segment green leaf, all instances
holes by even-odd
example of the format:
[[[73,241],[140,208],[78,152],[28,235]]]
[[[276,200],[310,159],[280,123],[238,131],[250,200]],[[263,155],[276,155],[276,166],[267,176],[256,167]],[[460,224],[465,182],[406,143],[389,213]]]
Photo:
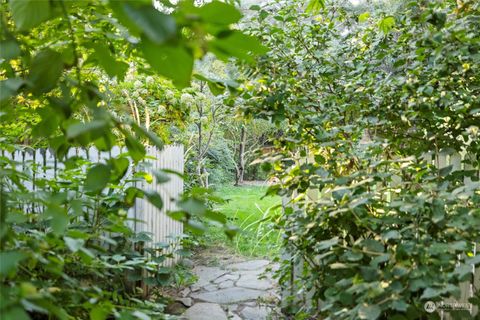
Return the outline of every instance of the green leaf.
[[[378,24],[379,29],[384,33],[387,33],[394,27],[395,23],[395,18],[391,16],[388,16],[379,21]]]
[[[363,12],[365,13],[360,14],[358,18],[358,20],[360,23],[364,22],[368,20],[370,16],[370,13],[368,12]]]
[[[141,190],[135,187],[130,187],[126,189],[125,194],[124,200],[128,207],[129,206],[130,207],[134,205],[135,203],[135,199],[138,198],[143,198],[144,194],[145,193]]]
[[[391,305],[393,309],[399,311],[403,312],[407,311],[408,307],[408,304],[403,300],[394,300]]]
[[[151,318],[146,314],[140,311],[137,310],[133,312],[132,315],[135,316],[136,319],[143,320],[151,320]]]
[[[94,121],[84,123],[82,122],[73,124],[67,127],[66,131],[66,135],[68,139],[73,139],[77,138],[81,136],[89,135],[96,136],[101,134],[107,127],[107,122],[103,120],[92,120]]]
[[[66,245],[72,252],[76,252],[82,248],[85,243],[85,240],[83,239],[78,239],[67,237],[62,238],[64,239]]]
[[[13,306],[15,307],[10,307],[3,309],[2,309],[1,313],[2,315],[2,319],[26,320],[31,320],[30,316],[29,316],[23,308],[18,306]]]
[[[174,18],[159,11],[152,6],[154,5],[141,6],[137,6],[127,3],[124,6],[125,13],[137,27],[141,29],[146,36],[155,44],[161,44],[175,36],[176,32],[176,23]]]
[[[235,7],[229,4],[215,0],[215,1],[208,3],[204,5],[199,8],[198,13],[204,22],[223,25],[227,25],[235,23],[239,21],[242,15]]]
[[[0,252],[0,275],[2,276],[6,276],[11,272],[17,269],[17,264],[26,258],[28,257],[25,253],[17,251],[9,251],[7,252]]]
[[[367,250],[375,252],[384,252],[384,247],[382,243],[373,239],[365,239],[363,242],[363,244]]]
[[[429,299],[439,297],[442,293],[443,295],[444,291],[440,289],[436,289],[430,287],[425,289],[420,299]]]
[[[30,69],[30,72],[27,79],[29,84],[34,92],[38,94],[47,92],[55,88],[56,84],[62,73],[63,69],[63,63],[61,54],[50,49],[44,49],[37,54],[33,59]]]
[[[90,315],[90,320],[106,320],[110,312],[110,308],[108,306],[102,305],[97,305],[99,306],[95,306],[90,312],[89,317]]]
[[[120,180],[124,177],[128,170],[130,163],[128,159],[123,157],[118,157],[120,158],[112,158],[109,160],[109,164],[110,164],[113,170],[111,177],[111,181],[114,183],[119,183]]]
[[[139,162],[140,161],[145,157],[146,153],[145,147],[136,139],[134,137],[127,133],[125,139],[125,144],[128,148],[129,154],[135,162]]]
[[[382,239],[385,241],[387,241],[391,239],[400,239],[401,237],[400,233],[398,231],[394,230],[390,230],[382,235]]]
[[[193,233],[197,235],[201,235],[202,234],[206,231],[206,228],[204,224],[198,221],[193,220],[189,219],[185,225],[185,227]]]
[[[337,237],[335,237],[328,240],[325,240],[320,242],[315,245],[315,249],[319,251],[325,250],[330,248],[335,245],[338,244],[339,240],[339,238]]]
[[[381,309],[377,306],[363,304],[359,309],[358,314],[359,319],[363,319],[374,320],[378,318],[379,317],[381,313]]]
[[[154,171],[153,173],[156,178],[156,183],[160,184],[165,183],[169,181],[170,181],[170,177],[164,172],[161,170],[157,171]]]
[[[22,85],[25,83],[23,79],[17,78],[11,78],[4,80],[0,81],[0,103],[4,103],[6,101],[11,97],[15,95]]]
[[[94,49],[94,53],[91,57],[98,62],[110,77],[117,77],[121,81],[123,80],[128,69],[128,64],[124,62],[116,60],[112,55],[110,51],[107,46],[100,44],[93,44],[89,46]]]
[[[449,166],[444,167],[439,170],[439,175],[443,177],[447,176],[452,170],[453,169],[453,165],[449,165]]]
[[[50,0],[10,0],[9,5],[16,28],[21,31],[25,31],[38,25],[42,22],[46,20],[50,17]]]
[[[234,30],[220,35],[214,40],[210,42],[212,52],[213,52],[220,58],[227,61],[231,56],[250,62],[254,61],[253,55],[258,55],[265,54],[268,50],[257,38],[243,33],[237,30]]]
[[[19,56],[21,52],[18,44],[15,40],[11,39],[7,39],[9,40],[4,40],[0,41],[0,57],[1,59],[10,60]]]
[[[140,135],[145,137],[155,146],[160,149],[163,149],[164,145],[164,142],[153,132],[140,125],[133,123],[132,126],[135,131],[137,135]]]
[[[149,202],[154,205],[154,206],[160,210],[162,210],[163,206],[163,201],[161,197],[157,192],[151,191],[146,191],[145,194]]]
[[[225,215],[219,212],[214,211],[210,210],[207,210],[205,214],[205,217],[210,220],[218,222],[222,224],[225,224],[227,221],[227,219]]]
[[[445,215],[446,213],[444,205],[445,207],[445,205],[443,201],[439,199],[434,199],[432,203],[432,221],[437,224],[445,219]]]
[[[58,235],[63,234],[69,222],[69,218],[65,209],[58,205],[50,204],[43,213],[44,218],[47,218],[54,234]]]
[[[318,13],[321,9],[325,8],[325,0],[310,0],[306,8],[306,12],[313,13]]]
[[[189,86],[193,68],[194,59],[191,53],[184,47],[180,45],[177,46],[173,45],[157,45],[153,42],[145,38],[142,38],[142,42],[139,46],[143,52],[144,57],[153,69],[159,74],[172,80],[177,87],[181,88]]]
[[[98,193],[102,191],[107,185],[110,180],[110,176],[111,170],[110,166],[103,164],[98,164],[89,169],[85,181],[84,186],[84,190],[88,192]]]
[[[189,198],[178,203],[179,208],[183,209],[186,212],[192,215],[195,215],[200,216],[205,214],[207,208],[203,202],[197,199],[191,198]]]

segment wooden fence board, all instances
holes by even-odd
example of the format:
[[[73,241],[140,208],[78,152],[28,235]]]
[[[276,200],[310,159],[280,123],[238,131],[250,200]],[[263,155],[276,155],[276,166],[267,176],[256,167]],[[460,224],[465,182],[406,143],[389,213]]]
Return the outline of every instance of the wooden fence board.
[[[164,202],[163,210],[159,210],[145,199],[137,199],[135,204],[128,212],[128,217],[133,220],[128,221],[128,225],[137,233],[146,232],[152,236],[152,244],[163,242],[173,244],[175,239],[179,239],[183,233],[183,224],[168,217],[167,212],[177,209],[175,203],[172,199],[177,199],[183,192],[183,180],[175,174],[169,174],[170,181],[162,184],[158,183],[155,178],[151,184],[136,182],[127,182],[127,186],[136,186],[143,189],[158,191]],[[26,149],[10,152],[2,149],[0,154],[13,161],[12,166],[21,171],[32,176],[32,181],[25,181],[25,187],[32,192],[36,190],[35,181],[42,179],[53,180],[57,178],[60,171],[65,167],[51,150],[41,149]],[[183,146],[179,145],[169,145],[160,150],[154,147],[147,147],[147,156],[152,158],[145,161],[149,166],[129,166],[125,179],[132,179],[136,171],[145,171],[152,174],[154,170],[168,169],[183,174],[184,167]],[[65,158],[81,157],[93,163],[103,163],[113,157],[117,157],[128,150],[115,146],[108,152],[98,150],[94,147],[86,148],[70,148]],[[25,204],[23,208],[26,212],[39,211],[43,208],[34,208],[29,204]],[[170,265],[178,259],[176,255],[173,259],[169,259],[166,264]],[[88,169],[82,166],[84,172]]]

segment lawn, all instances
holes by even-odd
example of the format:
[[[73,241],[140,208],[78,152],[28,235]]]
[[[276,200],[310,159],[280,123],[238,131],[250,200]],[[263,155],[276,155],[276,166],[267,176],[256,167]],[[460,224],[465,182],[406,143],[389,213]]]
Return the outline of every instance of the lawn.
[[[226,244],[237,253],[242,255],[260,257],[264,256],[269,258],[278,253],[280,240],[280,232],[273,227],[275,218],[280,212],[281,199],[277,196],[270,196],[262,198],[265,194],[267,187],[259,186],[243,186],[239,187],[229,186],[218,187],[216,193],[224,199],[229,200],[224,204],[217,206],[216,209],[226,215],[231,222],[240,228],[241,232],[237,235],[233,241],[225,241],[225,237],[218,228],[212,227],[206,236],[206,240],[213,245],[221,245]]]

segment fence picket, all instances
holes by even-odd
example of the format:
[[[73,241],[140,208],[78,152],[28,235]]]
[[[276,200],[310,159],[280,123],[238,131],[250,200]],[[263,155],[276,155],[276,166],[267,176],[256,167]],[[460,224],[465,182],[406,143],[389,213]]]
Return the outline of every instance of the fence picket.
[[[135,205],[129,210],[128,216],[131,220],[127,223],[136,233],[144,231],[151,234],[153,244],[164,242],[173,244],[173,239],[179,239],[183,232],[183,225],[167,216],[166,212],[176,210],[175,203],[171,198],[177,199],[183,191],[183,180],[177,176],[170,174],[171,181],[162,184],[158,184],[155,177],[151,185],[139,182],[133,183],[127,183],[127,187],[136,185],[138,187],[157,191],[164,201],[163,209],[159,210],[145,199],[136,199]],[[16,169],[30,175],[35,175],[35,179],[57,179],[57,174],[65,167],[52,150],[36,149],[38,150],[17,150],[11,153],[1,149],[1,154],[12,161],[12,166]],[[136,171],[146,171],[166,169],[177,171],[183,174],[183,146],[177,145],[165,146],[162,151],[154,147],[147,147],[147,156],[155,159],[147,159],[145,168],[131,164],[127,172],[126,179],[131,179]],[[93,163],[104,162],[113,157],[117,157],[128,150],[116,146],[109,152],[101,152],[93,147],[87,149],[81,148],[70,148],[65,158],[81,157]],[[34,180],[24,182],[26,189],[35,192]],[[23,208],[27,212],[43,210],[41,208],[34,208],[26,203]],[[168,260],[166,264],[170,265],[177,261],[178,257]]]

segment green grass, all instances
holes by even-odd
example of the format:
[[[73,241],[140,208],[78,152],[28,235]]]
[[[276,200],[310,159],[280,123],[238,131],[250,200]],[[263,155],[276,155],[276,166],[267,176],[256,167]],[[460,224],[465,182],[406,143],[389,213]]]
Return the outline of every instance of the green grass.
[[[240,232],[231,242],[226,238],[220,229],[212,227],[207,236],[207,245],[216,245],[225,244],[239,254],[249,256],[262,257],[260,256],[271,257],[278,253],[280,240],[280,232],[273,227],[275,218],[279,213],[281,208],[273,208],[281,204],[281,199],[277,196],[269,196],[262,199],[268,187],[254,186],[243,186],[239,187],[227,186],[217,188],[216,194],[224,199],[229,200],[227,203],[217,206],[216,209],[226,215],[229,220],[235,225],[240,228]]]

